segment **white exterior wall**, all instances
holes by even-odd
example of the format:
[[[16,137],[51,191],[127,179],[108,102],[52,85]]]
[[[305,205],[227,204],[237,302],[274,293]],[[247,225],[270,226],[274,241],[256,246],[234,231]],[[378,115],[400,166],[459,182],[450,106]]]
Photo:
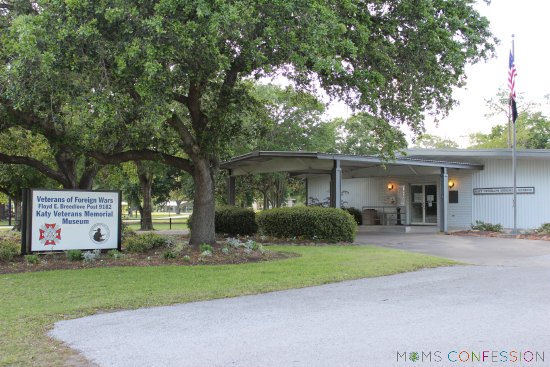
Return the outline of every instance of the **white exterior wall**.
[[[517,228],[538,228],[542,223],[550,222],[550,160],[530,160],[518,159],[517,166],[517,187],[535,187],[535,194],[523,194],[517,195]],[[513,194],[497,194],[495,195],[473,195],[472,216],[472,221],[479,220],[489,223],[500,224],[507,228],[513,228]],[[484,161],[485,169],[481,171],[476,171],[473,175],[473,188],[513,187],[512,164],[511,159],[507,160],[492,159]]]
[[[450,229],[461,228],[469,228],[477,219],[487,223],[500,224],[507,228],[513,228],[512,194],[473,195],[473,188],[513,187],[513,183],[511,159],[488,159],[483,162],[485,168],[481,171],[452,169],[448,171],[449,180],[455,181],[455,186],[451,190],[458,190],[458,203],[448,204],[448,225]],[[341,196],[346,206],[361,208],[365,206],[387,206],[387,196],[395,196],[397,205],[406,206],[406,223],[410,223],[410,184],[436,184],[438,192],[438,219],[440,206],[440,176],[412,176],[342,179],[342,190],[350,192]],[[550,160],[518,159],[517,187],[535,187],[535,194],[517,194],[517,228],[532,229],[550,221]],[[330,183],[330,175],[321,175],[308,178],[308,196],[322,200],[329,197]],[[393,183],[396,187],[392,193],[387,190],[387,183]]]
[[[388,203],[389,197],[394,197],[397,205],[406,207],[406,223],[410,223],[410,184],[436,184],[439,194],[439,176],[403,176],[399,177],[378,177],[364,178],[342,179],[342,190],[350,193],[341,195],[345,206],[358,208],[359,209],[366,206],[392,206]],[[310,203],[309,197],[317,198],[321,201],[329,197],[330,189],[330,175],[323,175],[321,176],[313,176],[308,178],[308,203]],[[395,184],[395,189],[390,192],[387,188],[388,183]],[[438,204],[438,217],[440,208]],[[439,196],[437,200],[439,203]]]
[[[472,223],[472,171],[468,170],[449,170],[448,174],[449,180],[454,182],[455,186],[449,190],[458,191],[458,203],[448,203],[448,226],[450,229],[461,228],[469,228]]]

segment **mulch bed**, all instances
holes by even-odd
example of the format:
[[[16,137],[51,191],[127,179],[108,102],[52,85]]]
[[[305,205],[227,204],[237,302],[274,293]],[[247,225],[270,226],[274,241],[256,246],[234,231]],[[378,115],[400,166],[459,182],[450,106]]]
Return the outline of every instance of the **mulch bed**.
[[[536,240],[541,240],[550,241],[550,234],[536,233],[529,233],[513,234],[507,233],[486,231],[474,230],[464,230],[460,231],[449,232],[450,235],[465,236],[486,237],[509,238],[523,239]]]
[[[152,250],[147,253],[133,253],[123,252],[123,257],[118,259],[111,258],[106,253],[102,254],[100,259],[92,262],[78,261],[69,261],[64,252],[50,253],[40,255],[40,262],[37,264],[28,264],[25,260],[23,256],[17,256],[10,262],[0,262],[0,274],[42,271],[64,269],[74,269],[103,268],[121,266],[149,266],[178,265],[182,266],[236,264],[266,261],[280,260],[299,256],[298,254],[287,252],[275,252],[267,250],[263,253],[256,251],[247,252],[242,248],[236,249],[232,248],[230,254],[224,254],[221,250],[223,243],[219,243],[214,246],[212,256],[201,256],[200,250],[195,248],[187,247],[180,253],[176,259],[164,259],[162,254],[169,249],[164,248]],[[189,262],[182,259],[186,254],[190,257]]]

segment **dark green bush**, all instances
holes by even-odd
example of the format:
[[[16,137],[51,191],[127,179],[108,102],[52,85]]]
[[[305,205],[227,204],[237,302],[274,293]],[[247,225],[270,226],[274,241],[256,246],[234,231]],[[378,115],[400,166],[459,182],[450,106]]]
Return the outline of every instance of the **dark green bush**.
[[[471,228],[474,230],[486,231],[495,232],[502,232],[503,228],[501,224],[496,224],[486,223],[482,221],[476,220],[476,224],[472,224]]]
[[[24,258],[27,264],[35,265],[40,263],[40,259],[39,255],[35,254],[27,254],[29,255],[25,255]]]
[[[281,208],[268,210],[258,214],[257,219],[259,227],[264,234],[280,238],[298,238],[329,241],[336,241],[353,242],[355,235],[357,225],[352,215],[343,210],[334,208],[310,207],[294,207],[290,208]]]
[[[357,225],[362,225],[362,214],[360,210],[356,208],[352,207],[348,207],[350,208],[342,208],[353,216],[355,221],[356,221]]]
[[[215,229],[216,233],[227,234],[231,236],[242,235],[254,235],[258,230],[258,226],[256,222],[256,217],[255,212],[251,209],[229,206],[225,207],[217,208],[215,212]],[[192,232],[192,214],[188,220],[188,227]]]
[[[21,245],[20,238],[13,236],[2,236],[0,239],[0,261],[5,261],[7,262],[13,260],[14,257],[20,254]]]
[[[166,238],[156,234],[152,233],[147,233],[145,234],[132,236],[128,238],[125,242],[125,247],[127,251],[132,252],[144,253],[150,250],[166,246],[169,243]]]
[[[73,249],[65,252],[66,258],[70,261],[79,261],[83,259],[83,254],[81,250],[77,249]]]

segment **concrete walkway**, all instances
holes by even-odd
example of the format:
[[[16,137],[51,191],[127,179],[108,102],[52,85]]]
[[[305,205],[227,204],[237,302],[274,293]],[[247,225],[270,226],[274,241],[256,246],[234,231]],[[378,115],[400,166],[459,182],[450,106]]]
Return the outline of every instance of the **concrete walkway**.
[[[550,266],[550,241],[516,239],[484,237],[471,237],[439,234],[403,233],[398,234],[386,233],[358,232],[355,242],[357,244],[373,244],[379,246],[416,252],[443,257],[470,264],[483,265],[530,266],[534,264],[545,266]]]
[[[462,266],[434,269],[396,275],[251,296],[104,314],[56,323],[51,335],[79,350],[89,359],[101,366],[408,366],[414,363],[398,357],[398,353],[426,352],[421,366],[441,366],[460,365],[481,366],[496,363],[457,363],[455,351],[528,351],[545,353],[546,362],[530,362],[528,366],[547,366],[550,361],[550,242],[460,237],[437,235],[416,235],[360,234],[358,243],[373,243],[443,256],[485,266]],[[500,362],[499,366],[519,366],[519,364]],[[426,356],[431,352],[431,363]]]

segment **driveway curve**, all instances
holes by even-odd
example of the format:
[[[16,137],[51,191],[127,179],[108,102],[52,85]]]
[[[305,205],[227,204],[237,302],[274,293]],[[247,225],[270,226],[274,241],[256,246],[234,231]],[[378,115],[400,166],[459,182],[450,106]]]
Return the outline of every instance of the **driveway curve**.
[[[438,235],[374,235],[358,236],[358,241],[444,256],[478,265],[432,269],[409,273],[250,296],[103,314],[57,323],[51,332],[52,336],[66,343],[100,366],[410,366],[412,362],[403,359],[418,351],[423,366],[457,365],[455,351],[482,352],[516,351],[542,353],[547,363],[530,361],[529,366],[546,366],[550,361],[550,243],[523,240],[470,238]],[[499,366],[518,366],[501,362]],[[467,365],[488,365],[481,362]]]

